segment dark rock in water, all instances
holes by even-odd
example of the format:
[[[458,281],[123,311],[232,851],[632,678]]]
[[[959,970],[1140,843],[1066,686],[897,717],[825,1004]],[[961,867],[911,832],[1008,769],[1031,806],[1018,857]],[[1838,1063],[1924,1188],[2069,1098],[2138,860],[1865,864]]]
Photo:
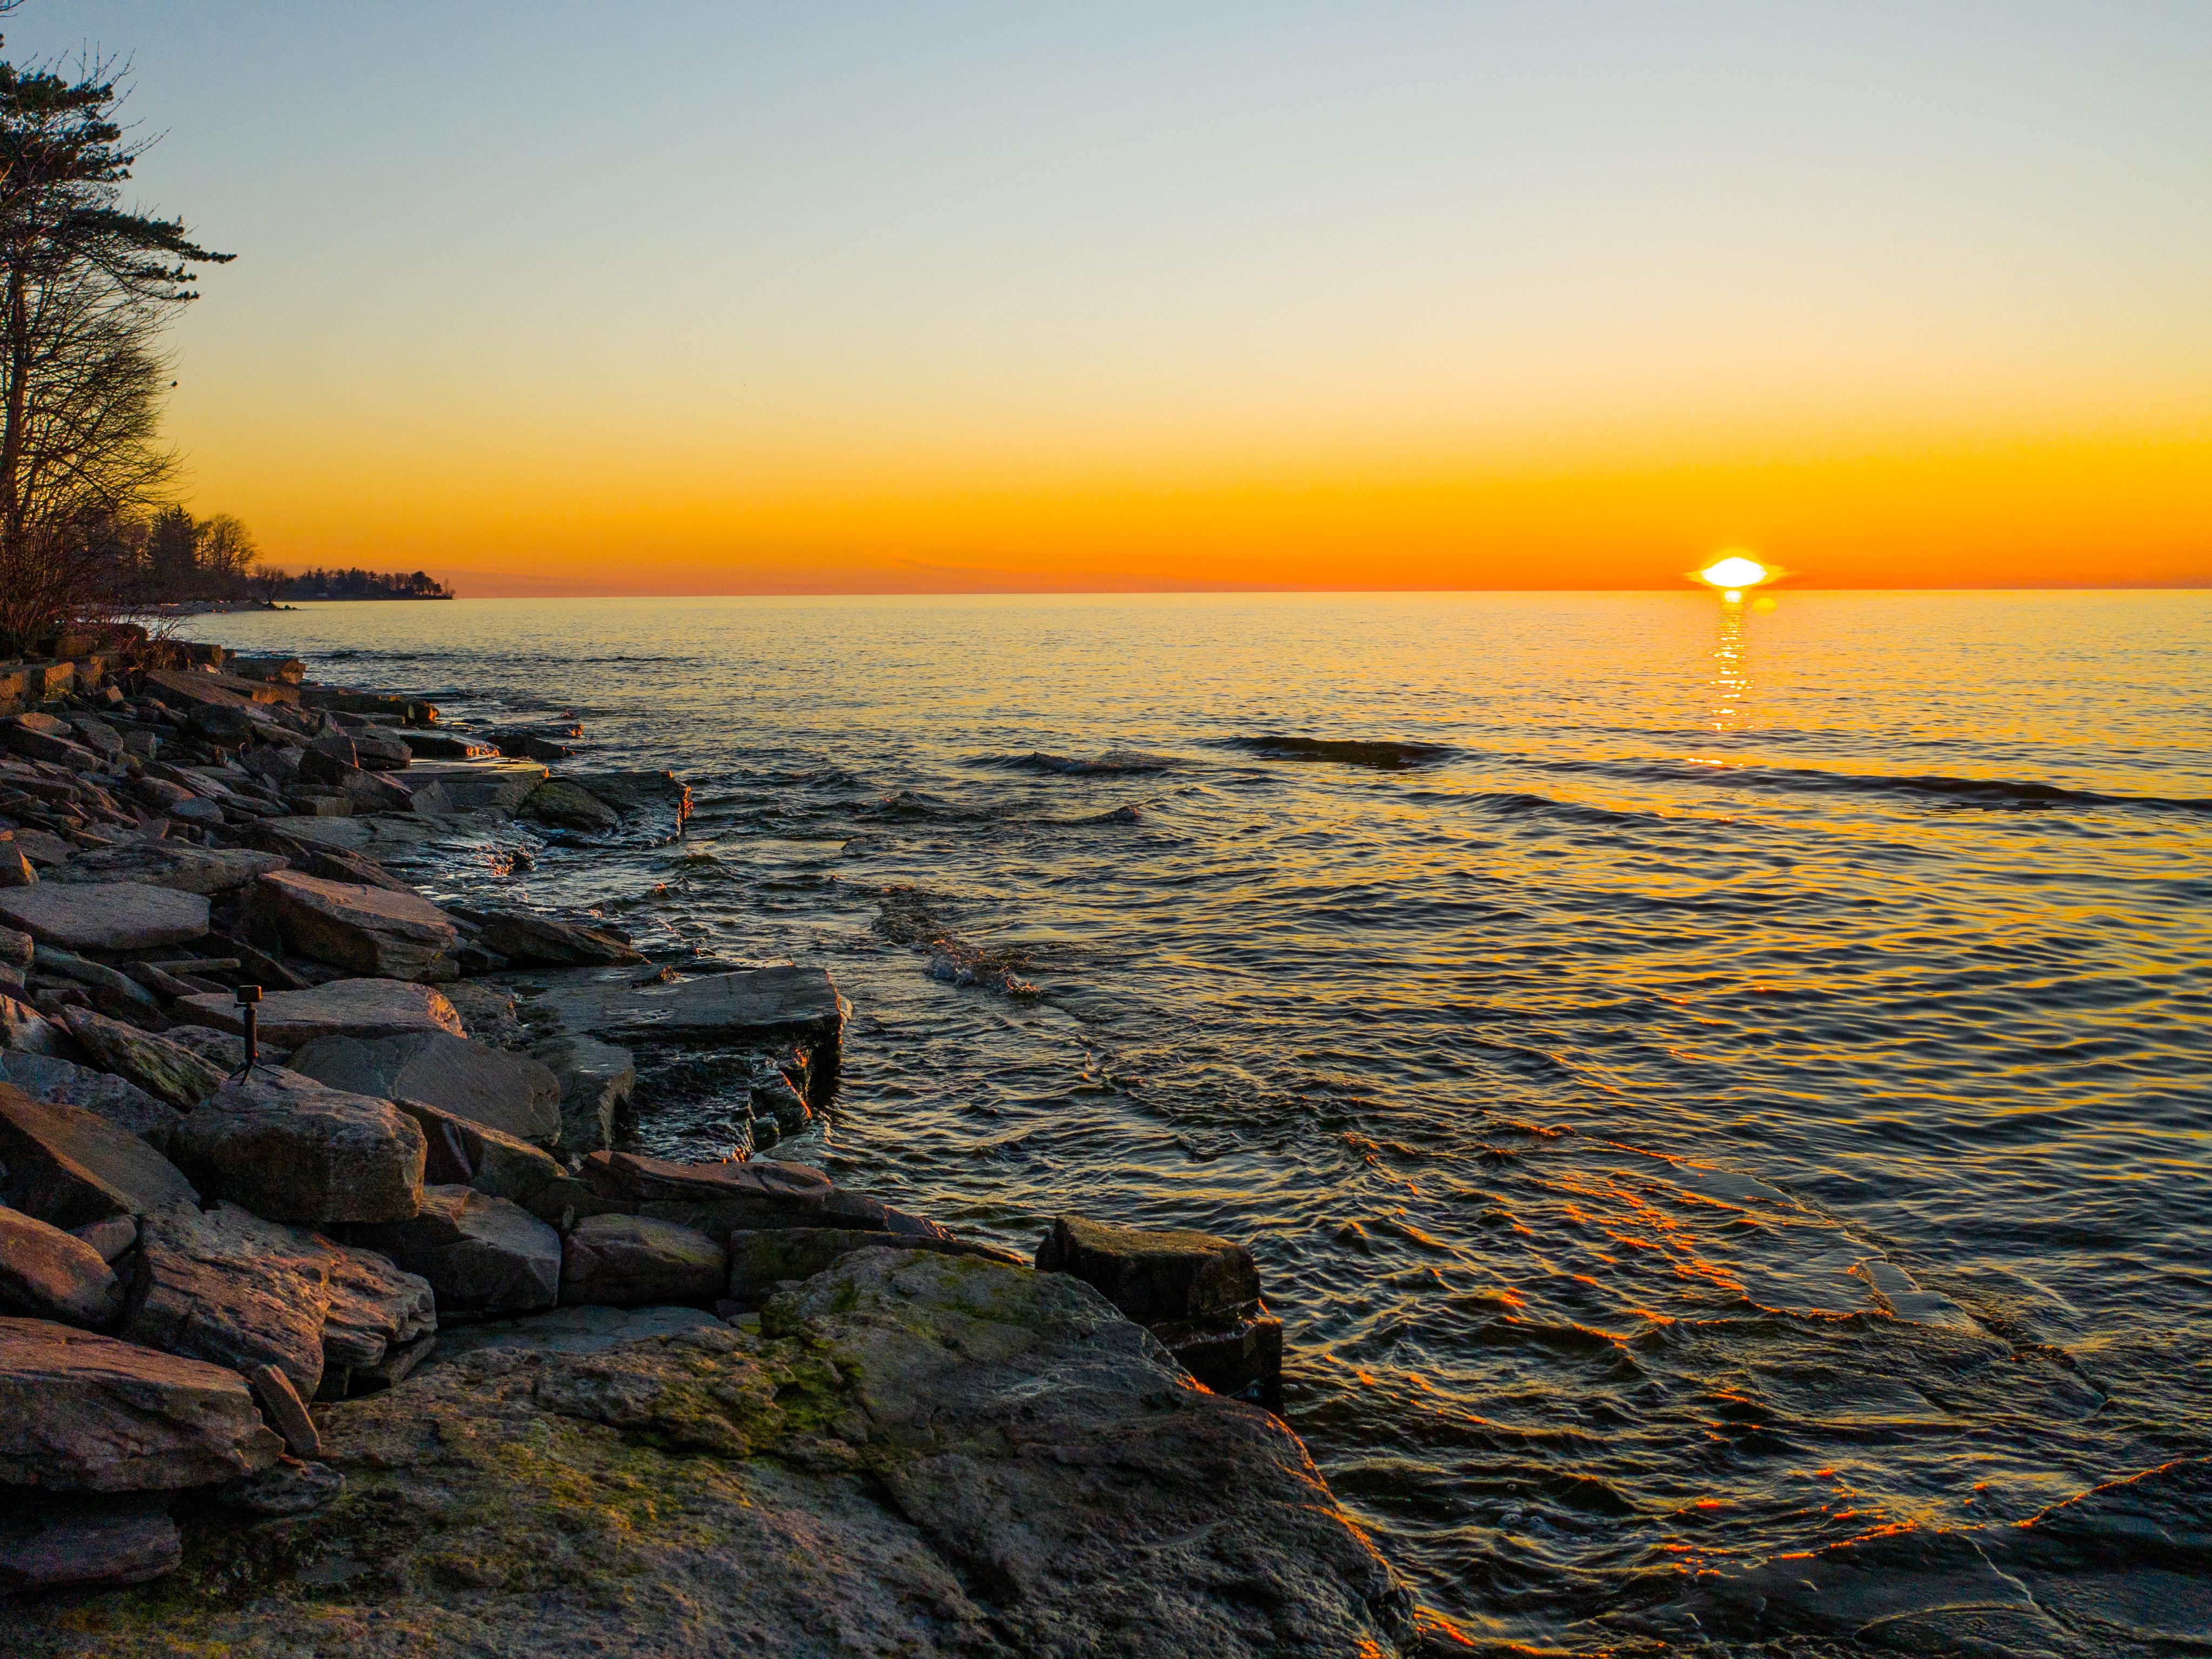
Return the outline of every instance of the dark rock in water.
[[[0,1521],[0,1595],[64,1589],[85,1590],[133,1585],[149,1582],[177,1568],[182,1559],[181,1534],[165,1510],[140,1508],[106,1513],[81,1505],[62,1510],[47,1506],[12,1513]]]
[[[417,759],[464,760],[490,757],[501,752],[495,745],[459,734],[409,730],[397,733]]]
[[[487,811],[511,816],[548,777],[548,769],[542,763],[523,761],[424,761],[410,768],[410,780],[419,786],[434,782],[441,787],[459,811]]]
[[[605,1214],[580,1220],[563,1242],[559,1296],[564,1304],[634,1306],[688,1303],[710,1304],[722,1294],[727,1274],[727,1254],[715,1239],[694,1229],[642,1216]]]
[[[290,1048],[330,1035],[375,1038],[417,1031],[441,1030],[465,1036],[461,1018],[447,996],[430,986],[387,979],[349,979],[312,988],[265,995],[258,1006],[258,1028],[262,1039]],[[233,998],[225,994],[206,994],[180,1000],[173,1012],[179,1016],[224,1031],[242,1032],[244,1023]]]
[[[276,1219],[313,1224],[404,1220],[412,1216],[418,1206],[426,1148],[421,1129],[386,1100],[334,1089],[283,1068],[268,1067],[230,1081],[184,1120],[173,1145],[180,1162],[202,1173],[210,1190]]]
[[[1456,751],[1448,745],[1401,740],[1329,739],[1293,735],[1268,734],[1229,740],[1231,745],[1270,758],[1333,763],[1387,769],[1398,769],[1435,763],[1449,758]]]
[[[554,1306],[562,1291],[563,1246],[560,1234],[514,1203],[460,1186],[431,1186],[425,1188],[422,1210],[410,1221],[353,1231],[356,1241],[387,1255],[402,1267],[425,1279],[434,1291],[441,1310],[498,1315],[524,1313]]]
[[[9,1207],[0,1206],[0,1313],[88,1327],[105,1326],[121,1310],[121,1290],[114,1273],[100,1252],[81,1238]]]
[[[91,950],[125,951],[188,942],[204,937],[208,932],[209,905],[205,896],[131,881],[70,883],[48,881],[32,887],[0,890],[0,924],[30,933],[35,940],[75,951]]]
[[[404,1036],[369,1039],[340,1036],[321,1037],[293,1051],[289,1068],[336,1088],[392,1099],[414,1099],[532,1144],[550,1146],[559,1138],[562,1124],[559,1085],[552,1073],[536,1060],[444,1032],[420,1032]]]
[[[524,729],[501,729],[490,734],[497,753],[510,757],[550,763],[566,759],[574,752],[567,744],[557,740],[560,735],[574,735],[564,729],[557,732]]]
[[[819,969],[781,967],[635,984],[618,970],[601,969],[547,975],[530,998],[531,1009],[551,1019],[565,1035],[586,1035],[628,1044],[701,1042],[727,1045],[789,1042],[802,1045],[806,1055],[809,1096],[816,1102],[824,1099],[835,1079],[842,1028],[850,1009],[827,973]]]
[[[990,1246],[954,1237],[889,1237],[884,1231],[831,1227],[738,1230],[728,1236],[729,1271],[726,1291],[732,1300],[757,1306],[785,1282],[804,1280],[828,1269],[854,1251],[892,1246],[902,1249],[918,1248],[947,1255],[969,1255],[1019,1266],[1019,1259]]]
[[[520,963],[565,966],[623,965],[641,963],[645,957],[626,941],[602,929],[521,912],[489,912],[483,920],[481,943],[487,948]]]
[[[432,982],[454,977],[453,955],[459,943],[459,931],[438,908],[419,896],[381,887],[331,881],[292,871],[278,871],[258,878],[248,896],[252,914],[281,936],[288,948],[364,976]]]
[[[69,1010],[63,1017],[70,1034],[101,1068],[121,1076],[179,1110],[191,1110],[222,1086],[226,1073],[192,1051],[159,1036],[88,1011]]]
[[[563,1152],[581,1154],[611,1147],[617,1115],[633,1097],[638,1077],[632,1051],[584,1035],[557,1038],[531,1049],[531,1057],[552,1071],[560,1091],[561,1129],[559,1145]]]
[[[404,770],[411,764],[413,757],[411,748],[397,732],[386,733],[373,728],[357,729],[351,734],[356,764],[365,770],[381,772]]]
[[[611,808],[574,783],[561,779],[551,779],[533,791],[517,809],[519,815],[558,827],[587,830],[605,830],[618,826],[619,815]]]
[[[1127,1316],[1141,1322],[1188,1319],[1232,1311],[1260,1297],[1257,1270],[1249,1249],[1218,1237],[1196,1231],[1138,1230],[1070,1215],[1058,1218],[1036,1253],[1037,1271],[1069,1273],[1093,1285]]]
[[[46,1322],[0,1317],[0,1484],[86,1492],[167,1491],[224,1481],[272,1465],[283,1450],[280,1439],[264,1425],[248,1387],[236,1371]]]
[[[178,1207],[197,1207],[198,1194],[179,1170],[138,1136],[79,1106],[34,1101],[15,1086],[0,1083],[0,1201],[65,1231],[114,1216],[143,1215]]]
[[[392,1103],[417,1123],[426,1139],[425,1183],[428,1185],[465,1185],[486,1194],[507,1199],[538,1213],[541,1193],[569,1179],[562,1165],[545,1151],[470,1119],[413,1099],[399,1098]]]
[[[1224,1238],[1195,1231],[1136,1230],[1100,1223],[1078,1216],[1059,1218],[1036,1252],[1037,1270],[1067,1273],[1090,1283],[1129,1317],[1146,1324],[1194,1377],[1217,1393],[1243,1397],[1276,1410],[1281,1401],[1282,1327],[1261,1302],[1257,1270],[1249,1250]]]
[[[93,1112],[116,1127],[148,1142],[155,1151],[167,1153],[181,1114],[125,1079],[42,1053],[0,1050],[0,1079],[41,1102],[76,1106]],[[64,1018],[80,1009],[59,1010]]]

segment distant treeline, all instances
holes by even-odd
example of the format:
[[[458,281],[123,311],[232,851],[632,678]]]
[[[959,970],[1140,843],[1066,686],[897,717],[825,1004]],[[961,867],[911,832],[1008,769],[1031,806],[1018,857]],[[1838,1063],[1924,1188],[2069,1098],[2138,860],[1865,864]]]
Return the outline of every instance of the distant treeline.
[[[373,572],[363,568],[325,569],[316,567],[291,576],[270,596],[278,599],[315,600],[392,599],[451,599],[453,592],[423,571],[404,574]]]

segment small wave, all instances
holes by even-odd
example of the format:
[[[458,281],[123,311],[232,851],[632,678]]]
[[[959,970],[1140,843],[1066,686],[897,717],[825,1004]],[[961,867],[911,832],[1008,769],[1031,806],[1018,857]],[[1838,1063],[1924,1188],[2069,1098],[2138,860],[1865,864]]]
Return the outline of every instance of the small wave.
[[[1110,750],[1091,757],[1062,756],[1045,751],[1034,751],[1020,756],[991,755],[980,757],[975,763],[993,768],[1053,775],[1081,776],[1114,776],[1152,774],[1171,769],[1175,763],[1172,757],[1132,750]]]
[[[2129,795],[2075,788],[2027,780],[1975,779],[1940,774],[1904,775],[1850,773],[1815,769],[1695,762],[1553,762],[1540,763],[1547,769],[1589,773],[1670,785],[1688,783],[1784,793],[1899,797],[1990,811],[2033,811],[2100,807],[2212,814],[2212,798]]]
[[[1272,758],[1334,763],[1382,769],[1400,769],[1437,763],[1457,751],[1447,745],[1400,740],[1332,739],[1282,734],[1262,734],[1225,739],[1227,746]]]

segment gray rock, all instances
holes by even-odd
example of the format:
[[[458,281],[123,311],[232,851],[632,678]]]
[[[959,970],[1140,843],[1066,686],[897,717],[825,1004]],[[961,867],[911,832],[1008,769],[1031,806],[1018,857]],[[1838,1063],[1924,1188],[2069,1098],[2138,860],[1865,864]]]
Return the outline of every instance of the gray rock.
[[[483,923],[481,944],[518,963],[574,966],[635,964],[645,958],[626,941],[600,928],[522,912],[489,912]]]
[[[109,1589],[147,1583],[176,1568],[182,1561],[182,1536],[165,1510],[140,1508],[106,1513],[75,1508],[58,1511],[40,1509],[0,1519],[0,1595],[58,1590]]]
[[[204,1025],[173,1025],[161,1034],[167,1041],[194,1054],[225,1075],[243,1066],[245,1056],[242,1035]],[[269,1042],[264,1036],[258,1043],[259,1060],[265,1063],[283,1064],[285,1053]]]
[[[561,1124],[559,1145],[562,1151],[580,1154],[611,1147],[617,1115],[633,1097],[637,1079],[633,1052],[586,1036],[561,1037],[532,1048],[530,1055],[551,1071],[559,1090]]]
[[[181,1114],[125,1079],[46,1054],[0,1050],[0,1079],[44,1103],[76,1106],[90,1111],[166,1154]]]
[[[290,1048],[332,1035],[371,1038],[436,1030],[465,1036],[460,1018],[447,998],[432,987],[393,979],[345,979],[311,989],[267,994],[258,1006],[258,1028],[262,1039]],[[243,1021],[233,998],[224,994],[204,994],[179,1000],[172,1012],[201,1024],[230,1032],[243,1031]]]
[[[390,1385],[421,1359],[437,1328],[434,1295],[427,1281],[373,1249],[340,1246],[317,1236],[313,1241],[327,1251],[331,1300],[322,1334],[325,1367],[320,1397],[326,1399]]]
[[[672,812],[679,825],[690,814],[691,804],[690,787],[666,770],[644,770],[572,772],[566,778],[599,800],[626,815],[659,806]]]
[[[547,1188],[570,1182],[565,1170],[550,1154],[522,1140],[422,1102],[401,1098],[392,1103],[416,1121],[426,1140],[425,1185],[466,1185],[491,1196],[504,1198],[538,1213],[542,1209],[540,1196]]]
[[[720,1328],[722,1322],[710,1313],[693,1307],[665,1306],[621,1309],[600,1305],[566,1306],[525,1318],[465,1325],[445,1333],[432,1365],[445,1366],[467,1355],[489,1349],[517,1353],[561,1354],[593,1353],[688,1330]]]
[[[825,1175],[807,1166],[758,1160],[684,1164],[630,1153],[601,1152],[582,1160],[579,1184],[612,1206],[631,1212],[649,1212],[720,1236],[738,1229],[851,1224],[830,1212],[835,1188]]]
[[[70,1034],[98,1066],[124,1078],[181,1111],[193,1109],[221,1086],[226,1073],[191,1050],[165,1039],[85,1009],[69,1009],[63,1015]]]
[[[727,1273],[726,1251],[713,1237],[692,1229],[640,1216],[606,1214],[581,1219],[564,1241],[559,1298],[566,1304],[635,1306],[672,1303],[708,1303],[721,1296]]]
[[[271,1466],[282,1452],[281,1441],[264,1425],[248,1387],[236,1371],[46,1322],[0,1318],[0,1484],[65,1491],[114,1492],[173,1490],[227,1480]]]
[[[95,950],[125,951],[191,941],[207,934],[209,908],[205,896],[131,881],[69,883],[55,880],[29,887],[0,890],[0,923],[30,933],[36,940],[74,951]]]
[[[275,1219],[312,1224],[395,1221],[410,1218],[418,1207],[426,1149],[421,1129],[386,1100],[337,1090],[283,1068],[258,1068],[243,1079],[230,1080],[185,1119],[172,1144],[180,1164],[202,1173],[210,1193],[235,1200]]]
[[[300,1516],[325,1506],[343,1492],[347,1483],[343,1474],[322,1462],[311,1462],[288,1456],[273,1467],[223,1487],[218,1495],[225,1504],[253,1515],[275,1517]]]
[[[1248,1249],[1202,1231],[1133,1230],[1068,1214],[1058,1218],[1037,1250],[1037,1270],[1070,1274],[1094,1286],[1127,1316],[1141,1322],[1189,1319],[1232,1312],[1260,1297],[1258,1272]]]
[[[0,965],[22,969],[29,967],[34,957],[35,942],[28,933],[0,926]]]
[[[412,1220],[355,1231],[356,1241],[385,1254],[430,1283],[441,1311],[513,1315],[554,1306],[561,1292],[563,1253],[562,1236],[516,1204],[460,1186],[430,1186],[425,1188],[422,1209]]]
[[[213,848],[166,839],[82,853],[51,878],[64,883],[130,881],[178,891],[212,896],[238,889],[263,874],[285,867],[286,860],[273,854],[233,848]]]
[[[727,1237],[729,1264],[727,1294],[732,1300],[756,1306],[785,1283],[806,1279],[835,1266],[836,1262],[858,1250],[884,1248],[890,1241],[883,1231],[829,1227],[735,1230]],[[968,1255],[1019,1266],[1019,1259],[988,1245],[957,1238],[902,1240],[897,1241],[901,1248],[921,1248],[947,1255]]]
[[[11,1208],[0,1206],[0,1312],[83,1326],[101,1326],[111,1321],[120,1310],[120,1288],[112,1270],[97,1250],[78,1237]]]
[[[371,1039],[337,1036],[320,1038],[293,1051],[290,1069],[340,1089],[389,1098],[417,1100],[520,1139],[547,1146],[558,1139],[562,1124],[559,1085],[552,1073],[537,1061],[444,1032],[419,1032],[405,1036]]]
[[[824,970],[811,968],[779,967],[636,986],[621,973],[580,974],[560,977],[532,1000],[556,1018],[565,1031],[617,1041],[769,1041],[781,1038],[802,1039],[834,1048],[850,1007]]]
[[[552,778],[532,791],[518,809],[518,814],[553,826],[587,830],[604,830],[617,828],[620,818],[615,811],[578,786],[564,780]]]
[[[0,1084],[0,1201],[65,1231],[115,1216],[143,1216],[173,1208],[197,1206],[198,1195],[179,1170],[140,1138],[80,1106],[34,1101],[12,1085]]]
[[[421,897],[384,888],[332,881],[283,869],[259,877],[248,895],[253,913],[275,927],[289,948],[360,975],[398,980],[428,981],[454,978],[453,955],[459,945],[459,932],[441,909]]]
[[[137,1243],[138,1229],[135,1218],[114,1216],[83,1224],[71,1231],[71,1236],[89,1246],[111,1267]]]
[[[31,1006],[10,995],[0,994],[0,1053],[27,1053],[59,1056],[70,1048],[64,1031],[49,1022]]]
[[[9,839],[0,840],[0,889],[15,889],[33,886],[40,879],[37,870],[25,854]]]
[[[115,727],[96,715],[76,713],[68,717],[68,723],[76,740],[106,761],[112,761],[124,752],[123,738]]]
[[[410,769],[410,780],[421,784],[437,783],[460,811],[487,811],[510,817],[549,776],[545,765],[523,761],[417,761]]]

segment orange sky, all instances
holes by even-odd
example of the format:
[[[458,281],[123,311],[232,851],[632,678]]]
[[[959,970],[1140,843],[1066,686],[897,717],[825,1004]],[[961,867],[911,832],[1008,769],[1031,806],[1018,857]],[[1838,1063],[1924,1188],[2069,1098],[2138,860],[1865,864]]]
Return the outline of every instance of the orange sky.
[[[282,562],[431,569],[470,593],[1296,586],[1654,586],[1735,545],[1826,586],[2212,583],[2212,8],[2017,3],[1467,7],[995,9],[951,4],[830,12],[679,0],[633,12],[556,0],[416,10],[89,0],[9,17],[11,52],[101,45],[135,54],[134,113],[164,137],[139,172],[147,198],[237,255],[179,329],[173,422],[196,508],[239,513]]]

